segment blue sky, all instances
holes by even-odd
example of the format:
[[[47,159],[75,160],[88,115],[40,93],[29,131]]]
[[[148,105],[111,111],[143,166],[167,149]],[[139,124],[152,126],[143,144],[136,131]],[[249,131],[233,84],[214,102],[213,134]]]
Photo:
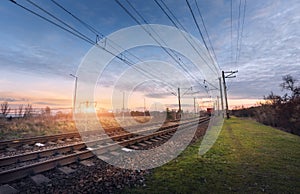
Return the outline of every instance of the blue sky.
[[[300,80],[300,2],[296,0],[271,0],[263,1],[255,0],[247,1],[246,13],[241,46],[239,62],[231,64],[230,1],[216,0],[207,0],[203,1],[197,0],[216,54],[220,70],[239,70],[237,78],[228,80],[229,94],[232,104],[253,104],[271,91],[281,94],[279,86],[282,76],[289,74]],[[71,106],[73,92],[74,80],[68,75],[71,73],[75,74],[80,62],[91,46],[85,42],[25,11],[7,0],[3,0],[0,4],[0,59],[1,78],[0,101],[8,100],[12,103],[31,103],[36,106]],[[136,24],[118,5],[114,0],[90,0],[82,1],[60,0],[60,4],[105,35],[112,33],[125,27],[129,27]],[[149,23],[169,25],[173,25],[155,3],[151,0],[140,1],[132,0],[132,4],[142,13]],[[188,31],[200,40],[200,36],[193,21],[185,0],[166,0],[165,2]],[[94,40],[95,36],[71,17],[49,1],[43,1],[31,0],[56,15]],[[239,1],[233,0],[233,55],[235,60],[238,18]],[[35,10],[33,6],[24,0],[17,0],[18,3]],[[199,22],[201,21],[196,9],[194,0],[189,0]],[[161,58],[165,55],[153,50],[152,54],[157,54]],[[139,54],[147,58],[147,54],[143,54],[140,50]],[[128,7],[125,1],[121,1]]]

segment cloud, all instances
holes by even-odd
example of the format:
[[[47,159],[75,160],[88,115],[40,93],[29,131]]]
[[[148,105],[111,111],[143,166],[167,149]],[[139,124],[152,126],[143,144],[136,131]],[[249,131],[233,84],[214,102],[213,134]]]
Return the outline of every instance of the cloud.
[[[58,108],[67,107],[71,107],[72,101],[71,99],[63,98],[54,98],[36,97],[32,97],[34,96],[24,98],[22,97],[17,97],[18,94],[11,94],[13,93],[7,94],[1,92],[0,96],[6,96],[4,97],[0,97],[0,103],[4,102],[8,102],[10,107],[14,107],[15,108],[19,106],[20,105],[30,104],[33,105],[33,108],[39,108],[47,106],[54,107],[60,107]]]
[[[222,70],[239,70],[236,79],[228,79],[229,93],[230,98],[245,98],[250,99],[262,97],[271,91],[281,93],[279,86],[282,76],[289,74],[296,78],[300,77],[300,17],[299,13],[300,4],[298,0],[285,1],[281,0],[267,1],[261,1],[257,0],[247,1],[247,8],[239,61],[235,64],[238,16],[238,1],[234,2],[233,23],[233,64],[231,60],[231,37],[230,2],[222,0],[216,1],[198,1],[213,45],[218,59],[219,64]],[[54,28],[50,25],[40,26],[39,20],[32,20],[33,24],[24,21],[31,21],[32,16],[17,19],[22,14],[4,5],[0,9],[6,11],[0,13],[4,16],[14,16],[8,27],[2,30],[0,42],[0,68],[2,73],[15,72],[21,75],[30,73],[34,76],[46,77],[52,80],[58,78],[66,77],[71,73],[75,72],[78,64],[90,46],[69,35]],[[113,2],[107,0],[90,4],[77,3],[70,5],[70,9],[76,13],[86,21],[102,31],[109,33],[135,23]],[[174,2],[170,0],[165,2],[190,33],[201,39],[193,22],[189,11],[185,2]],[[154,2],[134,2],[139,11],[143,12],[147,20],[161,24],[172,25]],[[117,64],[101,81],[102,87],[110,87],[114,85],[124,69]],[[136,90],[146,93],[148,98],[168,98],[169,90],[159,89],[144,85]],[[178,74],[171,77],[172,73],[163,71],[163,69],[150,69],[146,71],[156,70],[160,71],[160,77],[170,76],[169,81],[175,85],[174,90],[179,87]],[[6,85],[6,79],[18,82],[15,84],[24,85],[23,81],[18,77],[1,76],[0,83]],[[13,102],[22,101],[22,97],[13,96],[1,96],[2,100]],[[147,53],[141,50],[143,59],[151,59],[161,51]],[[196,76],[203,80],[204,76],[195,70],[192,65],[188,63],[187,68]],[[169,56],[161,54],[158,58],[173,63]],[[43,104],[41,100],[36,99],[36,103]],[[62,79],[57,79],[58,86]],[[124,84],[124,89],[128,85]]]
[[[178,104],[165,104],[165,106],[170,108],[174,108],[178,109]],[[189,108],[193,107],[193,104],[188,104],[182,103],[181,106],[183,108]]]
[[[19,102],[28,101],[29,99],[24,98],[20,98],[6,97],[0,97],[0,101],[7,102]]]
[[[290,2],[284,1],[274,1],[266,3],[260,1],[259,6],[255,7],[255,2],[248,3],[245,23],[242,41],[240,59],[237,65],[225,61],[230,61],[230,52],[223,52],[220,58],[225,65],[221,67],[226,70],[234,70],[238,68],[239,72],[236,79],[228,79],[227,81],[230,88],[229,94],[231,98],[261,98],[266,95],[271,91],[278,93],[282,93],[279,86],[282,81],[282,76],[289,74],[296,78],[300,76],[300,61],[299,57],[300,51],[300,20],[299,13],[300,5],[299,1]],[[225,35],[224,39],[219,41],[219,45],[225,49],[230,43],[230,37]],[[234,34],[233,44],[236,44],[236,28]],[[217,49],[218,52],[222,52],[223,49]],[[235,62],[235,48],[233,49]],[[230,45],[227,49],[230,51]]]
[[[170,97],[170,94],[163,92],[165,93],[149,93],[145,95],[145,97],[150,98],[154,98],[159,99],[166,98]]]
[[[21,73],[26,72],[34,73],[39,75],[58,76],[65,76],[69,74],[67,73],[73,71],[74,64],[73,60],[64,56],[60,53],[51,49],[47,49],[37,46],[30,46],[22,44],[15,45],[8,47],[0,47],[0,54],[1,62],[0,67],[4,72],[4,70],[9,71],[17,71]]]

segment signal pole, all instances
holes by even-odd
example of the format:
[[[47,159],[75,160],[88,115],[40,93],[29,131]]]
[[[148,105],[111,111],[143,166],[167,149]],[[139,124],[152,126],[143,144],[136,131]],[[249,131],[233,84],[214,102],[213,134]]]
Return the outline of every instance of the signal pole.
[[[227,88],[225,79],[228,78],[235,78],[236,76],[232,74],[234,74],[238,72],[237,70],[235,71],[230,71],[226,72],[222,71],[223,84],[224,88],[224,93],[226,108],[226,116],[228,120],[230,118],[229,113],[228,105],[227,92]],[[225,75],[225,73],[227,74],[229,75]]]

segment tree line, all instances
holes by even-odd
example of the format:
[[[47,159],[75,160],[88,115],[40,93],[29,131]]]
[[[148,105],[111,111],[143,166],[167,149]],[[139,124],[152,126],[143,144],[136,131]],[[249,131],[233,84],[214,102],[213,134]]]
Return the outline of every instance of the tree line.
[[[44,108],[36,108],[34,109],[31,104],[23,105],[24,104],[19,105],[15,108],[12,109],[7,101],[0,103],[0,119],[6,119],[10,120],[14,118],[25,118],[23,119],[30,118],[36,118],[40,117],[45,118],[62,119],[63,118],[67,119],[72,118],[72,113],[65,113],[61,111],[56,111],[54,114],[49,106],[47,106]]]
[[[286,131],[290,132],[294,134],[300,135],[300,86],[297,80],[290,75],[287,75],[282,77],[283,82],[280,85],[281,89],[286,92],[283,96],[277,95],[272,92],[268,95],[264,97],[265,102],[260,104],[258,107],[244,108],[237,110],[233,110],[232,113],[233,115],[243,117],[251,117],[264,124],[279,128]]]
[[[16,117],[20,117],[25,118],[32,116],[33,112],[33,109],[31,104],[23,105],[19,105],[18,108],[14,109],[11,109],[9,106],[8,102],[4,102],[0,104],[0,118],[6,118],[10,117],[11,118],[13,114],[15,118]]]

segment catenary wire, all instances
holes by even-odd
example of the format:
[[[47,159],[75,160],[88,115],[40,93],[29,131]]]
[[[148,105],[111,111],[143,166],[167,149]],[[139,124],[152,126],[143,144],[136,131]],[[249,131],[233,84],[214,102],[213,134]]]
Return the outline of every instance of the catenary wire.
[[[219,68],[220,68],[217,58],[217,56],[216,56],[214,48],[211,42],[211,40],[205,24],[204,19],[201,13],[200,9],[198,5],[197,0],[195,0],[195,3],[199,14],[204,28],[208,39],[209,41],[210,46],[214,55],[214,57]]]
[[[179,29],[178,25],[175,22],[176,21],[180,26],[183,30],[187,32],[186,28],[185,28],[173,13],[163,1],[161,0],[161,2],[166,8],[175,20],[175,21],[171,18],[171,17],[166,11],[158,2],[157,0],[154,0],[155,2],[168,18],[172,23],[175,27]],[[200,57],[211,70],[214,71],[208,63],[202,56],[199,52],[185,35],[184,33],[180,31],[181,33],[184,37],[189,43],[197,53]],[[194,39],[193,40],[192,38],[193,42],[195,42]],[[189,37],[191,38],[190,34]]]
[[[240,25],[241,9],[241,0],[239,0],[239,4],[238,15],[238,22],[237,33],[236,48],[236,53],[235,64],[237,65],[239,47],[240,31]]]
[[[134,21],[142,27],[144,31],[148,33],[151,38],[157,43],[158,43],[163,50],[186,72],[189,76],[197,82],[199,81],[194,77],[194,76],[190,74],[187,70],[178,60],[181,61],[180,58],[177,60],[162,44],[149,32],[135,16],[120,2],[118,1],[120,0],[115,0],[118,5],[131,17]],[[147,24],[149,24],[145,19],[134,7],[130,2],[126,0],[127,2],[130,6],[141,19]],[[161,37],[155,31],[151,28],[153,32],[153,33],[157,35],[157,37]],[[160,39],[164,44],[166,44],[161,38]],[[175,56],[177,56],[174,52],[174,51],[171,50]]]
[[[190,12],[192,16],[194,22],[197,28],[199,33],[200,33],[201,38],[204,44],[206,49],[209,54],[210,58],[212,62],[212,63],[216,63],[215,62],[209,50],[205,40],[202,32],[197,21],[192,9],[190,3],[189,4],[188,0],[186,0],[186,2],[188,6]]]
[[[70,33],[75,36],[92,45],[102,49],[110,54],[114,56],[129,66],[133,66],[133,68],[144,74],[145,76],[149,76],[149,74],[147,71],[146,73],[141,70],[137,67],[134,66],[134,64],[129,61],[126,60],[101,46],[97,44],[92,40],[85,36],[86,37],[83,37],[76,33],[53,21],[39,14],[20,4],[13,0],[8,0],[12,2],[23,9],[29,12],[46,21],[56,26],[69,33]],[[173,85],[171,84],[169,83],[169,85]],[[173,87],[175,87],[174,85]]]
[[[100,35],[103,39],[104,37],[112,43],[112,45],[110,46],[118,51],[116,48],[113,47],[116,46],[120,49],[122,50],[126,50],[123,48],[118,44],[112,40],[106,37],[101,33],[89,24],[80,19],[79,17],[75,16],[76,15],[72,13],[60,4],[54,0],[51,0],[52,2],[69,14],[82,24],[86,27],[97,36]],[[128,51],[125,52],[132,56],[136,59],[141,62],[143,62],[141,58],[140,58]],[[148,72],[146,72],[149,74],[152,74]],[[150,75],[154,77],[156,76]],[[113,45],[114,45],[115,46],[111,46]]]

